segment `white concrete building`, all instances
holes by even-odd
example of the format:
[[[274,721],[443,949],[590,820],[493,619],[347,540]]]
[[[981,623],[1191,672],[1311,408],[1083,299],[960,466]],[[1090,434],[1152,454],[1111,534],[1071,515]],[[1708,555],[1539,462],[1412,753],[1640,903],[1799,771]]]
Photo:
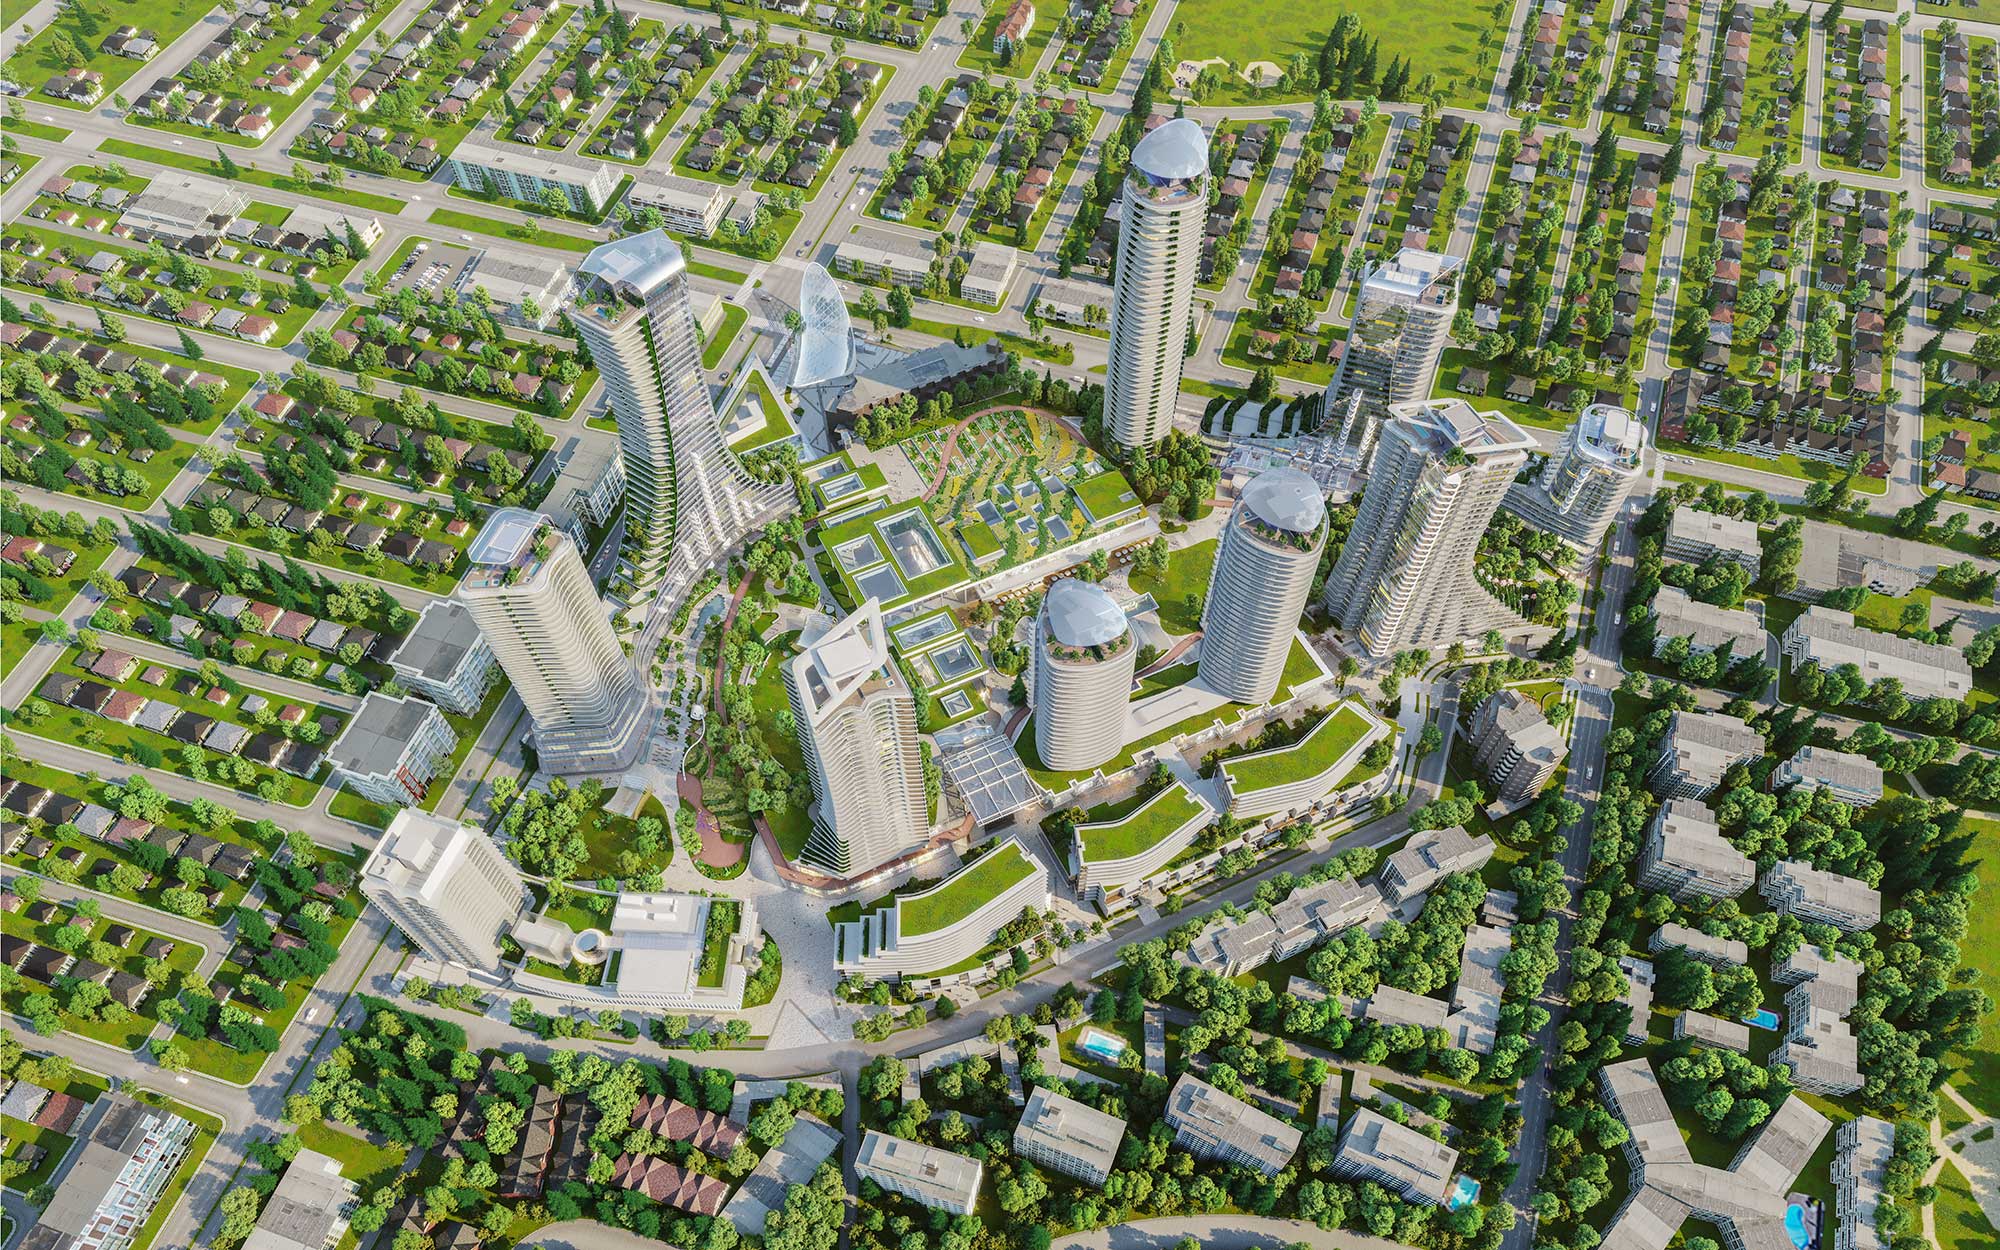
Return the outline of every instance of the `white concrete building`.
[[[332,1250],[348,1229],[349,1217],[358,1200],[358,1184],[342,1175],[340,1160],[309,1149],[302,1149],[293,1157],[268,1198],[251,1234],[243,1243],[242,1250]]]
[[[1827,672],[1851,663],[1858,669],[1863,680],[1872,683],[1887,678],[1899,681],[1905,694],[1914,701],[1935,698],[1962,700],[1973,691],[1973,673],[1960,648],[1944,644],[1933,644],[1857,625],[1853,613],[1815,604],[1806,608],[1788,627],[1782,638],[1784,653],[1796,666],[1811,661]]]
[[[627,531],[621,566],[632,587],[635,608],[653,600],[638,651],[648,656],[692,582],[756,528],[782,516],[794,504],[790,485],[755,482],[728,451],[704,381],[683,252],[662,230],[609,242],[593,250],[578,267],[578,294],[570,314],[603,379],[608,402],[615,417],[627,478]]]
[[[1139,648],[1123,610],[1103,586],[1073,578],[1061,578],[1047,587],[1035,624],[1030,659],[1029,685],[1034,712],[1035,746],[1045,768],[1061,772],[1085,772],[1116,756],[1124,746],[1128,708]]]
[[[1442,1206],[1458,1159],[1458,1151],[1366,1107],[1355,1110],[1342,1132],[1333,1161],[1333,1172],[1340,1176],[1373,1181],[1412,1202],[1434,1206]]]
[[[458,187],[480,193],[490,193],[526,203],[538,203],[544,190],[552,188],[562,194],[572,212],[594,216],[604,212],[623,175],[620,165],[564,152],[493,141],[489,133],[474,132],[461,140],[446,161],[446,173]]]
[[[997,306],[1002,303],[1016,271],[1018,255],[1016,249],[984,239],[975,245],[960,284],[960,293],[963,298],[980,304]]]
[[[1238,703],[1261,704],[1270,701],[1282,682],[1302,611],[1309,596],[1327,531],[1325,501],[1317,482],[1299,470],[1278,467],[1253,478],[1230,511],[1219,542],[1202,617],[1203,634],[1198,665],[1200,681],[1214,691]]]
[[[224,226],[247,208],[247,197],[228,183],[205,177],[168,171],[150,180],[144,190],[127,202],[118,216],[121,223],[179,243],[204,233],[220,233],[220,228],[209,225],[212,218],[222,218]]]
[[[1209,152],[1207,136],[1197,121],[1181,117],[1158,126],[1131,150],[1124,186],[1115,275],[1110,349],[1103,410],[1106,434],[1124,447],[1150,447],[1170,431],[1177,406],[1208,205]]]
[[[1838,801],[1856,808],[1868,807],[1881,800],[1884,793],[1884,770],[1864,755],[1809,745],[1778,765],[1770,781],[1774,788],[1797,787],[1826,793]]]
[[[1146,886],[1149,879],[1193,843],[1197,835],[1214,821],[1216,814],[1204,799],[1177,780],[1132,811],[1115,820],[1077,825],[1070,863],[1078,894],[1107,912],[1129,904]]]
[[[1637,880],[1646,889],[1666,891],[1681,902],[1698,897],[1721,899],[1736,897],[1755,884],[1755,863],[1724,839],[1708,808],[1694,800],[1674,798],[1661,805],[1649,827],[1638,865]]]
[[[1803,922],[1828,924],[1850,934],[1872,928],[1881,921],[1881,893],[1863,881],[1815,867],[1803,861],[1782,860],[1767,869],[1759,883],[1759,892],[1774,910],[1799,917]]]
[[[490,973],[502,964],[501,941],[527,909],[531,897],[520,872],[480,829],[407,808],[397,814],[363,866],[358,884],[364,896],[430,958]]]
[[[1659,753],[1647,776],[1654,790],[1663,797],[1704,799],[1717,787],[1731,768],[1757,760],[1764,750],[1763,736],[1744,722],[1721,713],[1678,709],[1673,715]]]
[[[387,660],[399,683],[453,713],[469,716],[476,712],[501,671],[476,620],[464,603],[452,598],[439,598],[427,603],[416,624]]]
[[[457,288],[467,296],[483,289],[503,322],[536,330],[547,330],[568,300],[574,280],[574,270],[562,261],[522,249],[490,247],[481,252],[473,264],[461,272]]]
[[[865,1135],[854,1163],[856,1174],[924,1206],[959,1214],[970,1214],[977,1203],[984,1165],[972,1158],[892,1136],[870,1129]]]
[[[1113,1166],[1126,1129],[1125,1121],[1053,1092],[1043,1086],[1035,1086],[1012,1136],[1016,1154],[1041,1166],[1047,1167],[1090,1185],[1102,1185]]]
[[[1403,247],[1393,258],[1370,265],[1363,272],[1339,370],[1326,391],[1324,411],[1330,415],[1356,391],[1361,392],[1361,415],[1372,424],[1382,422],[1391,406],[1423,401],[1431,396],[1438,366],[1458,307],[1457,277],[1464,263],[1462,258]]]
[[[539,768],[551,773],[615,773],[628,768],[646,748],[653,723],[650,695],[611,627],[609,615],[571,538],[543,515],[514,507],[494,511],[468,551],[470,568],[457,591],[530,714]]]
[[[1657,658],[1677,638],[1687,638],[1690,654],[1708,654],[1726,646],[1732,663],[1737,659],[1764,660],[1767,637],[1759,617],[1743,609],[1729,609],[1696,600],[1678,587],[1663,584],[1650,606],[1655,618],[1653,653]]]
[[[1762,549],[1758,525],[1753,522],[1685,506],[1676,508],[1670,520],[1662,552],[1666,558],[1694,563],[1719,555],[1742,566],[1753,580],[1760,574]]]
[[[1238,1164],[1271,1178],[1281,1172],[1297,1151],[1303,1136],[1298,1129],[1188,1073],[1183,1073],[1170,1092],[1165,1111],[1166,1123],[1175,1130],[1176,1144],[1205,1160]]]
[[[841,877],[858,877],[922,846],[930,829],[914,698],[891,654],[879,601],[871,599],[838,624],[816,635],[801,636],[801,652],[786,662],[783,672],[801,748],[814,785],[813,831],[802,858]]]
[[[1524,803],[1539,794],[1568,755],[1568,744],[1561,731],[1551,724],[1536,701],[1515,690],[1503,689],[1487,697],[1476,710],[1469,727],[1474,763],[1493,788],[1495,801],[1508,807]]]
[[[459,740],[439,708],[412,695],[396,697],[372,690],[325,752],[337,782],[371,802],[396,809],[423,802],[430,785],[447,766]]]
[[[704,239],[711,238],[722,219],[730,198],[729,189],[720,184],[672,173],[667,170],[648,167],[636,171],[626,198],[634,212],[649,208],[660,211],[666,229]]]
[[[1362,755],[1377,742],[1397,732],[1359,700],[1347,700],[1328,711],[1298,742],[1224,760],[1218,771],[1231,814],[1244,819],[1294,813],[1308,807],[1339,786],[1342,780],[1358,766]]]
[[[197,1136],[196,1126],[186,1119],[140,1102],[124,1091],[100,1094],[84,1122],[88,1134],[65,1170],[60,1171],[54,1194],[31,1227],[14,1229],[17,1250],[131,1250],[161,1201],[166,1197]]]
[[[1371,656],[1384,657],[1405,649],[1441,646],[1520,620],[1480,585],[1473,571],[1478,542],[1535,442],[1516,423],[1498,412],[1480,414],[1459,399],[1394,405],[1381,438],[1359,513],[1326,584],[1324,606]]]
[[[1484,834],[1470,835],[1460,825],[1414,833],[1403,847],[1384,859],[1379,875],[1383,893],[1392,905],[1400,904],[1430,889],[1445,876],[1479,870],[1496,853],[1495,843]]]
[[[1876,1230],[1876,1213],[1884,1196],[1886,1169],[1894,1154],[1895,1125],[1864,1114],[1842,1123],[1836,1131],[1836,1152],[1830,1175],[1836,1187],[1836,1208],[1837,1224],[1834,1250],[1881,1250],[1886,1244]]]

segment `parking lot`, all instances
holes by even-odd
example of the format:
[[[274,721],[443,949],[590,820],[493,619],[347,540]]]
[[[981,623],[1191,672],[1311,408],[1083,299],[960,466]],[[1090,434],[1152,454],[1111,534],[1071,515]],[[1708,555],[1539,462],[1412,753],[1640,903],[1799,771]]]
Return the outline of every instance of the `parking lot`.
[[[475,260],[475,253],[470,249],[456,245],[427,242],[420,244],[391,276],[386,286],[386,294],[393,295],[406,288],[414,289],[420,295],[428,299],[441,290],[454,290],[463,272]]]

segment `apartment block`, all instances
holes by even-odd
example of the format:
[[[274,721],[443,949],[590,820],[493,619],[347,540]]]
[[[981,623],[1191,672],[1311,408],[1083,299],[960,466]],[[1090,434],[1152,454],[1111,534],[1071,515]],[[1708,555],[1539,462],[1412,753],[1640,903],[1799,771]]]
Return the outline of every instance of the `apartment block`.
[[[984,1167],[978,1160],[868,1129],[855,1160],[856,1174],[922,1205],[962,1215],[971,1213],[977,1204]]]
[[[635,211],[653,208],[661,213],[665,227],[674,232],[706,239],[711,237],[722,220],[730,198],[729,189],[720,184],[675,174],[660,169],[646,168],[635,172],[626,200]]]
[[[1857,932],[1874,927],[1881,919],[1880,892],[1857,879],[1813,867],[1802,861],[1781,861],[1766,870],[1758,889],[1775,910],[1800,917],[1802,921],[1826,923],[1847,932]]]
[[[1474,763],[1494,789],[1496,802],[1509,807],[1523,803],[1539,794],[1568,754],[1568,744],[1561,731],[1549,722],[1538,703],[1517,690],[1500,690],[1484,700],[1474,714],[1469,730],[1474,754]]]
[[[489,135],[476,133],[461,140],[446,162],[446,172],[460,188],[529,203],[536,203],[545,189],[560,191],[572,211],[594,216],[604,211],[622,176],[620,166],[563,152],[493,142]]]
[[[1886,1243],[1876,1231],[1876,1213],[1883,1196],[1886,1169],[1894,1153],[1895,1125],[1865,1114],[1841,1124],[1836,1131],[1836,1152],[1830,1174],[1836,1188],[1837,1229],[1834,1250],[1882,1250]]]
[[[1331,1169],[1337,1175],[1375,1182],[1410,1201],[1435,1206],[1443,1205],[1459,1152],[1409,1127],[1398,1123],[1369,1108],[1356,1109],[1342,1132]]]
[[[1655,619],[1653,654],[1658,657],[1675,638],[1688,639],[1689,654],[1706,654],[1726,648],[1731,659],[1764,659],[1766,635],[1761,622],[1753,613],[1740,609],[1730,609],[1692,599],[1683,589],[1663,585],[1650,605]]]
[[[1647,777],[1654,790],[1663,797],[1705,798],[1717,788],[1731,767],[1752,762],[1763,754],[1763,736],[1740,720],[1720,713],[1678,710],[1673,715],[1658,756]]]
[[[1681,949],[1690,956],[1713,966],[1742,965],[1748,962],[1749,954],[1747,945],[1739,940],[1718,938],[1692,928],[1675,923],[1660,925],[1650,940],[1649,948],[1655,955],[1669,949]]]
[[[1268,1177],[1278,1175],[1295,1154],[1303,1137],[1300,1131],[1251,1105],[1225,1093],[1188,1072],[1182,1075],[1170,1093],[1164,1116],[1176,1134],[1176,1143],[1199,1157],[1213,1161],[1241,1164]]]
[[[1747,1055],[1750,1044],[1750,1027],[1746,1024],[1691,1010],[1682,1012],[1674,1019],[1673,1036],[1676,1040],[1691,1040],[1700,1045],[1713,1049],[1724,1049]]]
[[[1811,662],[1828,671],[1852,663],[1868,683],[1891,677],[1900,683],[1906,695],[1915,701],[1932,698],[1963,699],[1974,689],[1971,667],[1958,647],[1925,642],[1857,625],[1853,613],[1816,604],[1805,609],[1786,630],[1782,640],[1785,655],[1796,665]]]
[[[1037,1085],[1030,1096],[1013,1136],[1016,1154],[1090,1185],[1102,1186],[1114,1163],[1126,1128],[1125,1121]]]
[[[395,809],[422,803],[430,785],[448,765],[458,740],[439,707],[410,695],[394,697],[372,690],[343,730],[326,749],[337,781],[367,800]]]
[[[1427,891],[1446,875],[1479,870],[1494,855],[1495,845],[1487,835],[1469,835],[1460,825],[1418,832],[1400,849],[1385,860],[1379,872],[1381,888],[1391,905],[1400,905],[1416,895]]]
[[[1724,839],[1708,808],[1696,801],[1676,798],[1664,803],[1650,823],[1638,866],[1637,882],[1646,888],[1665,891],[1681,902],[1695,897],[1734,898],[1755,884],[1755,863]]]
[[[1190,963],[1230,978],[1267,964],[1287,959],[1357,925],[1366,924],[1380,916],[1383,904],[1381,894],[1372,886],[1342,877],[1297,890],[1266,912],[1252,912],[1241,921],[1202,933],[1184,958]]]
[[[1737,563],[1755,580],[1761,569],[1761,540],[1758,527],[1754,522],[1687,507],[1676,508],[1669,523],[1663,551],[1666,558],[1698,563],[1717,555]]]
[[[475,714],[501,671],[492,651],[471,612],[457,599],[441,598],[429,601],[416,624],[387,660],[401,684],[451,712],[467,716]]]
[[[1770,778],[1773,789],[1796,787],[1825,793],[1848,806],[1864,808],[1879,802],[1884,794],[1883,769],[1864,755],[1808,745],[1777,767]]]

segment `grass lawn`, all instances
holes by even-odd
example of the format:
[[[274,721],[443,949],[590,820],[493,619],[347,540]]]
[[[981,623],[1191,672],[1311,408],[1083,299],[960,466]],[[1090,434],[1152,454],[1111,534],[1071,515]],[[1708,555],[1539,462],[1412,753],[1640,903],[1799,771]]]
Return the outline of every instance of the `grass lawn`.
[[[64,142],[69,139],[71,132],[63,128],[34,121],[14,121],[10,119],[8,123],[8,129],[15,134],[42,139],[51,142]]]
[[[1026,79],[1032,75],[1057,27],[1059,13],[1052,8],[1046,12],[1039,10],[1025,40],[1004,58],[993,50],[994,34],[1010,6],[1010,0],[992,0],[984,18],[957,62],[958,66],[976,73]]]
[[[239,166],[239,171],[235,181],[304,195],[323,196],[331,195],[350,205],[392,215],[396,214],[405,205],[402,200],[355,190],[344,185],[332,192],[323,183],[303,182],[291,177]],[[215,159],[184,152],[156,148],[146,144],[120,139],[106,139],[98,146],[98,153],[107,156],[123,157],[196,172],[215,177],[222,177]]]
[[[1412,61],[1413,80],[1434,73],[1449,105],[1476,107],[1486,104],[1491,73],[1478,70],[1479,33],[1494,26],[1485,8],[1443,0],[1401,0],[1393,4],[1374,2],[1339,8],[1303,9],[1293,0],[1186,0],[1175,10],[1172,31],[1177,56],[1191,61],[1223,56],[1236,70],[1257,59],[1285,66],[1294,52],[1316,55],[1339,12],[1355,12],[1366,36]],[[1209,95],[1202,103],[1214,106],[1310,99],[1303,91],[1260,90],[1233,76],[1230,84]]]
[[[1816,481],[1834,482],[1847,475],[1845,467],[1816,460],[1805,460],[1789,454],[1768,458],[1663,439],[1657,444],[1662,454],[1677,454],[1781,476]],[[1850,483],[1854,491],[1865,494],[1886,494],[1886,481],[1857,474]]]
[[[1972,1250],[2000,1244],[2000,1234],[1984,1216],[1964,1176],[1956,1166],[1948,1162],[1937,1179],[1937,1196],[1934,1209],[1935,1231],[1938,1243],[1945,1250]]]
[[[1084,838],[1087,860],[1100,863],[1127,858],[1147,850],[1205,810],[1181,782],[1176,782],[1143,804],[1115,819],[1080,827],[1079,836]]]
[[[1958,1058],[1959,1068],[1951,1083],[1972,1103],[1990,1115],[2000,1109],[2000,1005],[1982,1019],[1983,1040],[1977,1048]],[[1981,972],[1983,985],[2000,980],[2000,907],[1976,905],[1969,909],[1969,929],[1961,944],[1967,963]],[[1964,859],[1976,865],[1982,893],[1988,902],[2000,895],[2000,820],[1967,815],[1961,821],[1960,833],[1971,833],[1974,840]],[[1942,1235],[1945,1225],[1940,1211],[1939,1230]],[[1948,1099],[1942,1105],[1952,1107]],[[1956,1174],[1947,1168],[1947,1176]]]
[[[940,930],[960,921],[1036,870],[1016,843],[988,853],[935,888],[922,894],[904,897],[899,904],[899,932],[906,937],[916,937]]]
[[[531,230],[524,225],[504,222],[449,208],[432,209],[427,220],[434,224],[464,231],[469,231],[560,250],[587,253],[599,245],[599,241],[537,228]]]
[[[716,333],[704,346],[702,357],[702,368],[716,368],[747,319],[747,312],[742,306],[732,303],[724,303],[722,324]]]
[[[1159,617],[1163,627],[1177,635],[1191,633],[1200,628],[1201,605],[1205,597],[1216,553],[1217,539],[1210,539],[1171,552],[1166,576],[1157,579],[1135,575],[1130,579],[1133,591],[1152,594],[1159,607]]]
[[[779,732],[776,721],[780,711],[789,713],[790,701],[782,675],[783,665],[796,651],[797,636],[795,632],[771,640],[768,660],[751,687],[752,704],[758,729],[771,753],[787,774],[796,776],[805,773],[805,766],[796,735]],[[802,808],[788,807],[784,812],[766,812],[765,817],[787,858],[796,859],[803,851],[812,831],[810,812]]]
[[[762,374],[752,370],[744,394],[746,399],[753,399],[762,405],[766,419],[765,426],[731,444],[731,450],[740,455],[792,436],[796,431],[783,406],[772,393]]]
[[[311,1123],[298,1126],[298,1134],[305,1147],[340,1161],[342,1175],[357,1182],[365,1194],[385,1183],[401,1170],[408,1153],[404,1147],[378,1146],[349,1132],[325,1123]]]
[[[1371,725],[1356,707],[1349,703],[1328,714],[1300,741],[1290,746],[1233,759],[1222,765],[1232,782],[1232,792],[1255,791],[1317,774],[1330,768],[1366,734]]]
[[[5,1157],[11,1160],[28,1144],[40,1145],[47,1156],[31,1169],[10,1181],[8,1187],[25,1193],[48,1181],[71,1147],[72,1138],[11,1117],[0,1117],[0,1128],[7,1141]]]
[[[33,108],[79,108],[40,94],[40,83],[70,67],[65,60],[50,53],[50,42],[57,32],[65,34],[84,55],[82,66],[103,75],[101,103],[107,104],[125,82],[149,63],[100,50],[100,43],[120,24],[155,31],[162,52],[206,15],[209,9],[172,0],[129,0],[117,6],[61,6],[55,19],[45,24],[23,45],[13,45],[4,66],[7,76],[31,87]],[[99,105],[80,106],[80,111],[93,112]]]

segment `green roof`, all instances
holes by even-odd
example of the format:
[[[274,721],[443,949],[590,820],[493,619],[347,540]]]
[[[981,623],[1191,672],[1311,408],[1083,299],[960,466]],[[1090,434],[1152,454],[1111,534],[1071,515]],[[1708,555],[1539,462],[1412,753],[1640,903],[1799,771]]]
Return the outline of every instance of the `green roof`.
[[[1092,520],[1101,523],[1139,508],[1141,501],[1121,471],[1112,468],[1091,476],[1073,484],[1072,488]]]
[[[1003,550],[1004,545],[990,524],[983,521],[972,521],[959,526],[961,537],[971,557],[976,560]]]
[[[1084,863],[1103,863],[1129,858],[1150,849],[1207,809],[1179,780],[1134,810],[1116,821],[1077,826],[1076,834],[1083,848]]]
[[[1328,770],[1372,729],[1372,722],[1351,700],[1330,711],[1305,737],[1291,746],[1271,749],[1227,761],[1223,764],[1234,794],[1253,792],[1308,778]]]
[[[1015,840],[1011,840],[926,892],[897,899],[899,937],[914,937],[939,931],[965,919],[990,901],[1031,875],[1036,869]]]

